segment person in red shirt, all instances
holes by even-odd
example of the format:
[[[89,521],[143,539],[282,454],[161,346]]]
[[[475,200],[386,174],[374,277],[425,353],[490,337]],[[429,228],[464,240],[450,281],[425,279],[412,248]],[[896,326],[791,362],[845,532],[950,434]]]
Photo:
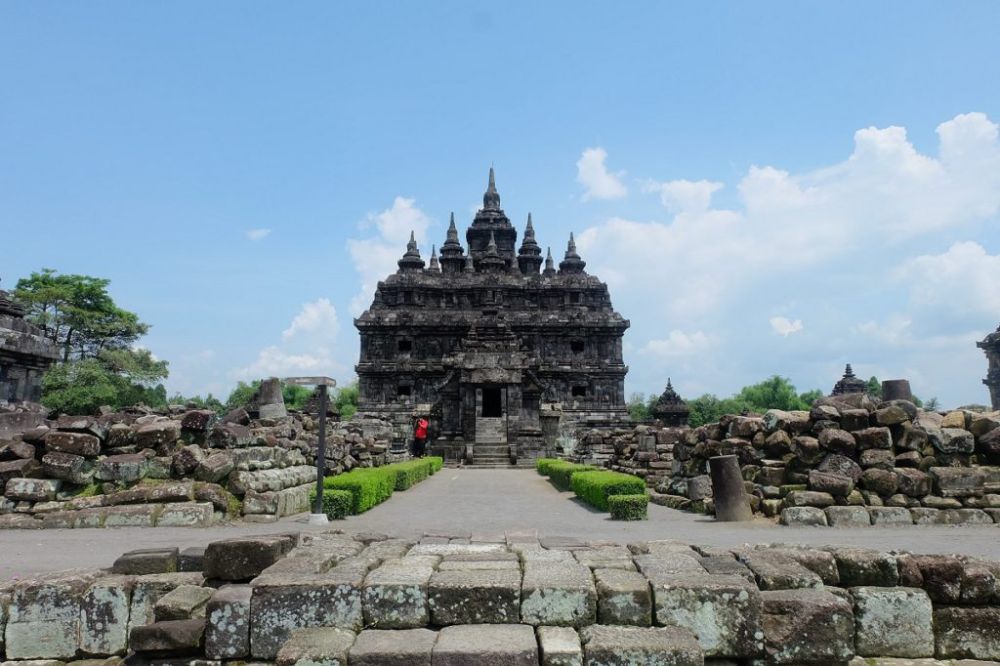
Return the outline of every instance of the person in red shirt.
[[[414,432],[414,456],[421,459],[425,454],[425,450],[429,424],[427,420],[419,416],[416,420]]]

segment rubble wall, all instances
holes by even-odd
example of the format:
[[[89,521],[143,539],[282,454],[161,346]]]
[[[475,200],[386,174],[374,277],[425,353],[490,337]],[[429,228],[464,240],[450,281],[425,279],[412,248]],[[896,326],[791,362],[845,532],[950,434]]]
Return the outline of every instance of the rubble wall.
[[[125,554],[108,570],[74,570],[0,584],[0,659],[13,666],[53,665],[83,659],[111,659],[104,663],[220,664],[224,661],[287,664],[668,664],[686,666],[729,663],[858,666],[885,664],[952,664],[951,659],[975,659],[984,666],[1000,660],[1000,563],[960,556],[889,553],[857,548],[805,548],[793,546],[697,547],[670,540],[622,544],[585,542],[574,538],[540,538],[528,531],[481,537],[437,533],[416,541],[368,533],[355,536],[328,531],[238,538],[215,542],[204,549],[141,551]]]
[[[98,417],[61,417],[55,420],[21,419],[24,428],[8,430],[0,441],[0,528],[139,526],[206,526],[225,519],[265,522],[309,510],[308,497],[315,481],[315,457],[318,441],[317,425],[312,417],[297,412],[279,419],[252,419],[241,409],[222,418],[208,410],[174,409],[165,413],[138,411],[106,414]],[[392,424],[376,418],[360,417],[348,422],[330,424],[327,440],[327,473],[333,475],[356,467],[378,466],[402,458],[390,451]]]

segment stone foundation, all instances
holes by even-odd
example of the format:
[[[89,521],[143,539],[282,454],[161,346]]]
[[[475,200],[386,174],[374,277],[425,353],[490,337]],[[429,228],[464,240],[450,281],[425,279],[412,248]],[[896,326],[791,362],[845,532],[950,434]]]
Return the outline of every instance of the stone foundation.
[[[1000,659],[1000,563],[961,556],[886,553],[857,548],[808,548],[760,545],[727,550],[665,540],[624,545],[541,538],[525,533],[481,537],[437,534],[416,542],[367,533],[354,536],[332,531],[229,539],[192,554],[169,549],[126,554],[109,570],[76,570],[0,584],[0,657],[13,666],[51,665],[85,659],[127,660],[136,664],[216,664],[233,660],[283,664],[664,664],[827,665],[995,663]]]

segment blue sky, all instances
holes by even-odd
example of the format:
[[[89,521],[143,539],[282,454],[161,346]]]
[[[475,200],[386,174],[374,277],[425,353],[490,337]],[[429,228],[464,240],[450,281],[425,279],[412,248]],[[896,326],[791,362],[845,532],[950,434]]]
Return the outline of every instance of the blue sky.
[[[830,388],[847,361],[863,376],[909,377],[917,394],[951,405],[985,401],[985,359],[972,343],[1000,324],[1000,165],[998,81],[1000,6],[993,2],[667,3],[83,3],[7,2],[0,5],[0,276],[6,286],[42,267],[111,278],[115,298],[154,326],[144,344],[171,363],[171,390],[225,395],[236,380],[259,375],[324,372],[348,382],[359,344],[350,320],[367,301],[373,281],[393,268],[412,226],[425,254],[443,239],[450,210],[467,226],[493,163],[504,208],[520,229],[531,211],[540,242],[561,254],[572,230],[592,271],[609,282],[615,306],[633,323],[625,342],[630,391],[659,392],[669,375],[683,395],[727,394],[776,372],[802,388]]]

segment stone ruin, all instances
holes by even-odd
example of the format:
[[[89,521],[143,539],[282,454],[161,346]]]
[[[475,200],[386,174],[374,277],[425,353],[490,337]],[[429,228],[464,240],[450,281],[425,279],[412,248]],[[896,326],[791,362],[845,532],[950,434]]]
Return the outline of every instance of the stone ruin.
[[[397,272],[378,284],[371,307],[355,321],[362,342],[358,366],[360,411],[382,416],[407,429],[416,413],[430,416],[434,453],[451,462],[486,463],[529,463],[544,452],[545,417],[594,424],[610,424],[627,422],[624,391],[625,366],[622,357],[622,336],[630,324],[613,309],[606,285],[586,271],[571,234],[564,258],[556,268],[550,252],[544,260],[529,214],[521,247],[516,247],[517,231],[501,208],[492,168],[482,206],[466,233],[467,248],[462,247],[453,216],[439,256],[433,248],[429,266],[424,263],[412,235]]]
[[[246,410],[239,409],[221,418],[210,410],[177,408],[161,413],[138,409],[92,417],[64,417],[39,422],[0,437],[0,528],[49,528],[135,526],[205,526],[230,519],[265,522],[309,510],[308,496],[316,481],[315,456],[318,440],[317,423],[309,414],[292,412],[281,418],[252,418]],[[362,417],[346,423],[332,422],[327,432],[327,474],[335,474],[358,467],[378,466],[400,458],[391,451],[391,441],[399,435],[390,422]],[[273,393],[262,392],[268,399],[254,408],[256,414],[286,411],[279,389],[276,403]]]
[[[417,540],[370,533],[351,535],[334,530],[218,540],[203,549],[134,551],[123,555],[109,569],[68,571],[0,584],[0,658],[9,666],[57,666],[78,659],[101,659],[103,665],[256,663],[282,666],[503,665],[701,666],[712,665],[884,666],[953,664],[952,659],[1000,660],[1000,563],[971,557],[883,552],[860,548],[776,546],[706,547],[669,540],[616,544],[561,537],[541,538],[531,532],[484,535],[437,533]]]
[[[1000,410],[1000,327],[977,344],[979,348],[983,349],[988,361],[988,371],[987,376],[982,383],[988,387],[990,394],[992,408],[995,410]]]
[[[44,373],[60,356],[58,348],[52,341],[45,337],[42,330],[28,322],[24,317],[24,310],[13,301],[8,292],[0,290],[0,407],[8,407],[25,403],[37,403],[41,397],[41,380]]]

